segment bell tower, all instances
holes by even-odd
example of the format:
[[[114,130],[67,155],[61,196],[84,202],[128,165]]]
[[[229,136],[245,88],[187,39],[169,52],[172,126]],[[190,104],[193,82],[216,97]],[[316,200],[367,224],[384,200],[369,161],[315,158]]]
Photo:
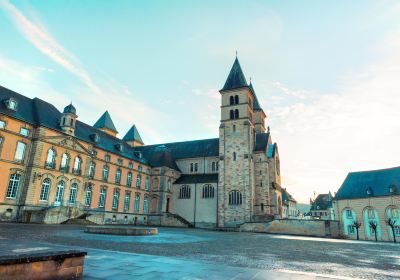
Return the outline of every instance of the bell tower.
[[[254,197],[254,166],[252,156],[254,148],[254,112],[253,108],[254,96],[251,89],[247,83],[239,62],[237,56],[223,88],[220,90],[221,98],[221,119],[219,131],[219,155],[220,159],[219,166],[218,209],[218,227],[233,227],[244,222],[250,222],[253,213]]]
[[[61,128],[65,133],[73,136],[75,132],[75,128],[76,120],[78,116],[76,114],[76,108],[71,104],[65,107],[61,116],[60,125]]]

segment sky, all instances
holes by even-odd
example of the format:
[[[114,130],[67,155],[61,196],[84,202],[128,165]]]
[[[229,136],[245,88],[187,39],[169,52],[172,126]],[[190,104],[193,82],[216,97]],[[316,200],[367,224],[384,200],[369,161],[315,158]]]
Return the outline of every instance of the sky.
[[[145,143],[150,144],[218,137],[218,129],[220,122],[220,90],[223,85],[235,58],[236,51],[246,78],[251,78],[260,103],[267,115],[273,141],[278,143],[281,160],[282,185],[300,202],[306,202],[317,193],[336,192],[349,172],[400,166],[400,1],[345,0],[329,1],[307,0],[289,1],[160,1],[66,1],[16,1],[0,0],[0,85],[30,97],[38,97],[52,103],[61,111],[71,101],[76,106],[79,120],[93,125],[104,111],[108,110],[122,138],[132,124],[136,125]]]

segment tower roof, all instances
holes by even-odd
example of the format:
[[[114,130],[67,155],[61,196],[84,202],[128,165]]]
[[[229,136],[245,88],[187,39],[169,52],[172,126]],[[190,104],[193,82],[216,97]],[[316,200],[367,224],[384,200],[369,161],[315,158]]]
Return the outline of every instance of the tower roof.
[[[98,128],[105,128],[115,132],[118,132],[115,127],[111,118],[108,112],[109,111],[105,111],[105,112],[98,120],[94,125],[93,127]]]
[[[253,109],[256,110],[262,110],[262,109],[257,98],[256,94],[251,81],[250,82],[249,87],[252,92],[254,97],[253,104]]]
[[[124,141],[137,141],[143,144],[143,142],[139,133],[135,125],[133,125],[128,131],[124,137],[123,138]]]
[[[224,86],[221,90],[228,90],[248,86],[247,82],[244,75],[237,57],[236,58],[229,74]]]
[[[76,109],[72,104],[72,103],[70,104],[64,108],[63,113],[69,113],[76,114]]]

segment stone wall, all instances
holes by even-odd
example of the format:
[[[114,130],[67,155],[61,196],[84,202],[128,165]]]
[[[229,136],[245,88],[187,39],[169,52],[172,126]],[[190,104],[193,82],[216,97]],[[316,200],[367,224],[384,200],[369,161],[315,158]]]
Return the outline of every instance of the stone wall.
[[[284,220],[275,220],[270,222],[262,223],[246,223],[240,226],[240,231],[269,233],[280,234],[299,235],[306,236],[329,237],[339,237],[339,221],[308,220],[292,220],[286,219]]]

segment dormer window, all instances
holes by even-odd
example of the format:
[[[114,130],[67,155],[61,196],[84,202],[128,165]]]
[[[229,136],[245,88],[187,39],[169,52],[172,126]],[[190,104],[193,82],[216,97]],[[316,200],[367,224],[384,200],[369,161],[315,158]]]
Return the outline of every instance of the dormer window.
[[[396,186],[395,185],[391,185],[390,187],[389,185],[389,193],[392,194],[396,193]]]
[[[142,158],[142,153],[139,151],[135,151],[134,154],[136,157],[141,158]]]
[[[17,101],[13,98],[10,98],[6,100],[5,99],[5,103],[8,109],[15,111],[17,111],[17,107],[18,105]]]
[[[98,143],[100,140],[100,136],[96,133],[90,135],[91,140],[95,142],[96,143]]]
[[[374,193],[373,192],[371,188],[369,186],[366,191],[366,194],[370,196]]]
[[[115,145],[115,147],[118,151],[122,152],[123,151],[123,147],[122,144],[119,143]]]

